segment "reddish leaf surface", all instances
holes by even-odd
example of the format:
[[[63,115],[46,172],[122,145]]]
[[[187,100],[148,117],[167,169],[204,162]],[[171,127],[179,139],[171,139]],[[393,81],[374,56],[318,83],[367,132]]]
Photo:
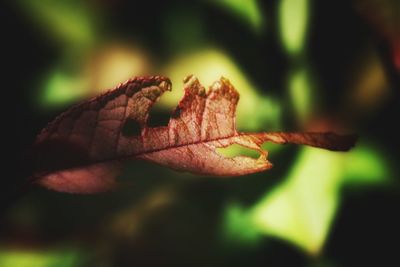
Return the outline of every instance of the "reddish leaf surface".
[[[227,79],[223,78],[213,84],[207,92],[194,76],[187,77],[184,82],[185,95],[175,110],[167,126],[155,127],[147,127],[150,108],[164,92],[171,89],[171,83],[167,78],[157,76],[135,78],[100,96],[73,107],[58,117],[43,130],[37,138],[35,145],[36,182],[51,189],[64,192],[93,193],[108,190],[114,186],[116,177],[121,169],[122,163],[127,160],[140,159],[151,161],[173,169],[206,175],[221,176],[235,176],[258,172],[271,168],[272,164],[267,159],[267,152],[261,149],[261,145],[268,141],[281,144],[289,143],[302,144],[333,150],[346,151],[354,145],[355,140],[354,136],[342,136],[332,133],[238,133],[235,126],[235,109],[240,96]],[[226,147],[234,144],[238,144],[256,150],[260,153],[260,157],[256,159],[244,156],[226,157],[217,152],[216,148]]]

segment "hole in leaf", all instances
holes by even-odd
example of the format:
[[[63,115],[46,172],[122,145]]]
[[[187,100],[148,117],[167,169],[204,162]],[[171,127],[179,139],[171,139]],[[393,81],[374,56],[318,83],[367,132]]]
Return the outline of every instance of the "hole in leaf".
[[[141,134],[141,125],[135,120],[131,119],[127,119],[124,124],[123,128],[122,129],[122,134],[125,136],[137,136]]]
[[[261,145],[261,147],[262,149],[269,152],[269,153],[274,152],[276,152],[285,148],[285,146],[282,146],[282,145],[270,142],[266,142]]]
[[[247,156],[256,159],[259,157],[259,152],[255,150],[236,144],[234,144],[227,147],[222,148],[218,148],[216,149],[218,153],[226,157],[245,156]]]
[[[171,114],[170,110],[166,109],[164,105],[165,104],[159,103],[161,102],[156,102],[151,109],[149,113],[149,117],[147,123],[148,126],[151,127],[167,126],[170,119]]]

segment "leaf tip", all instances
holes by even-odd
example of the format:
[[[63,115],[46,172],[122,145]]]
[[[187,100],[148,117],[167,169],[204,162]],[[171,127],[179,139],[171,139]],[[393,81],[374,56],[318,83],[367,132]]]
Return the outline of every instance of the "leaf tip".
[[[188,75],[183,79],[183,80],[185,92],[186,93],[190,95],[194,95],[205,96],[205,88],[202,86],[197,77],[192,74]]]
[[[230,101],[234,104],[238,104],[237,103],[239,99],[239,94],[238,92],[227,78],[226,78],[222,76],[221,77],[218,81],[216,81],[210,86],[210,90],[209,94],[215,93],[214,94],[222,96]]]
[[[168,79],[166,80],[162,80],[159,85],[160,89],[164,92],[165,91],[171,91],[172,89],[172,84],[170,80]]]

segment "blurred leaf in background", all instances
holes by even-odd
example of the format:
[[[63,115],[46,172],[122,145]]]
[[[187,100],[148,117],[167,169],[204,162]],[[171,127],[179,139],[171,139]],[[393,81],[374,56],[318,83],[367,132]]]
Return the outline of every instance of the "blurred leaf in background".
[[[54,0],[45,0],[41,1],[29,0],[18,0],[18,5],[24,15],[32,18],[36,27],[42,31],[45,38],[56,43],[63,49],[84,49],[94,45],[97,40],[96,31],[96,13],[93,8],[94,6],[89,4],[87,1],[67,0],[58,1]]]
[[[63,267],[71,267],[79,265],[82,260],[82,252],[80,251],[69,249],[60,250],[38,251],[32,250],[22,251],[19,249],[15,250],[11,249],[0,249],[0,266],[15,267],[52,267],[56,266]]]
[[[249,0],[245,1],[237,0],[217,0],[215,1],[208,1],[212,4],[221,6],[222,9],[231,12],[237,16],[237,17],[248,25],[257,33],[263,30],[263,27],[265,27],[265,22],[262,14],[260,10],[260,6],[258,0]]]
[[[305,148],[300,151],[299,158],[289,172],[284,182],[271,191],[266,192],[263,198],[253,207],[242,211],[235,205],[228,208],[226,215],[227,228],[232,230],[229,234],[244,240],[254,240],[257,236],[257,232],[286,239],[313,255],[319,254],[327,237],[336,212],[340,204],[340,192],[348,183],[361,188],[366,185],[373,186],[388,184],[388,168],[382,155],[362,145],[348,153],[334,153],[311,148]],[[241,227],[235,226],[242,220]]]
[[[306,33],[308,24],[309,10],[309,5],[308,0],[282,0],[279,4],[279,20],[281,39],[284,46],[287,52],[291,54],[295,55],[301,52],[305,45]]]

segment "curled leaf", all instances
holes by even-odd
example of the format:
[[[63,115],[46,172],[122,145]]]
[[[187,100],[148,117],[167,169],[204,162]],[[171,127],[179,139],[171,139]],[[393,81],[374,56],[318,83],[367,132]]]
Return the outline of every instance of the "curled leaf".
[[[227,79],[223,78],[213,84],[207,92],[195,76],[188,76],[184,81],[185,95],[174,111],[167,126],[147,127],[150,108],[165,91],[171,90],[171,84],[168,78],[157,76],[151,77],[138,77],[130,80],[111,91],[71,108],[59,116],[38,135],[34,146],[36,170],[34,174],[36,182],[48,188],[63,192],[92,193],[108,190],[114,186],[116,177],[121,169],[122,163],[128,160],[141,159],[151,161],[173,169],[206,175],[221,176],[235,176],[258,172],[271,168],[272,164],[267,159],[267,152],[260,148],[264,142],[303,144],[332,150],[345,151],[351,148],[355,141],[354,136],[343,136],[332,133],[240,133],[235,128],[235,109],[240,96]],[[260,155],[258,159],[244,156],[226,157],[218,153],[216,149],[225,147],[236,144],[258,151]]]

